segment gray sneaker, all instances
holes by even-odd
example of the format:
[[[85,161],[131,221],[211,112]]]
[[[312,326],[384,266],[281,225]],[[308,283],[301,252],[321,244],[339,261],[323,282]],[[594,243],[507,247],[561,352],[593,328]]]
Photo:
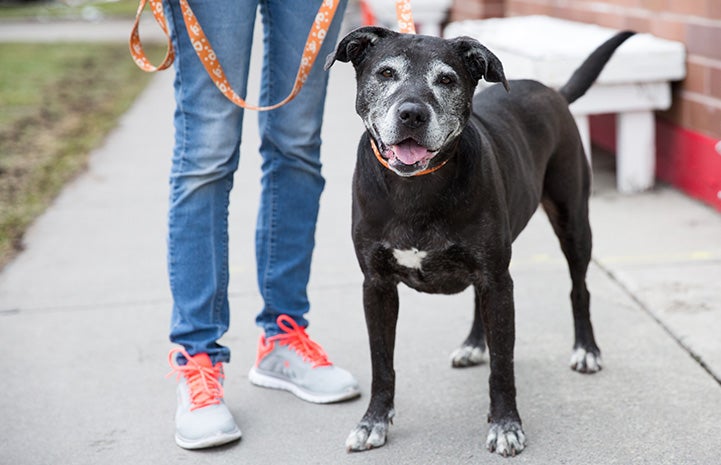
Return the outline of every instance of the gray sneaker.
[[[270,337],[260,336],[257,360],[249,373],[250,382],[258,386],[289,391],[301,399],[315,403],[333,403],[358,397],[360,393],[357,380],[347,371],[332,364],[320,345],[310,339],[304,328],[299,326],[288,315],[279,315],[277,322],[283,333]]]
[[[173,349],[169,355],[169,361],[173,370],[169,375],[176,373],[179,380],[177,391],[177,408],[175,418],[176,431],[175,438],[177,444],[181,447],[187,449],[199,449],[221,445],[237,440],[241,437],[241,433],[223,399],[223,382],[224,376],[221,362],[213,365],[208,355],[204,353],[198,354],[192,357],[183,349]],[[187,365],[178,365],[177,360],[177,354],[182,354],[187,360]]]

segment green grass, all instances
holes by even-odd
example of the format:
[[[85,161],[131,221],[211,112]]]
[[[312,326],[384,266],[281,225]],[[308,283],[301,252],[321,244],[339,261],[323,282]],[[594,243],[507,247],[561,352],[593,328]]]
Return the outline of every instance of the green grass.
[[[43,212],[64,185],[85,168],[89,152],[99,144],[148,82],[149,76],[136,68],[125,44],[65,44],[0,44],[0,168],[0,269],[21,247],[22,235],[30,223]],[[148,47],[150,56],[161,56],[164,50],[157,47]]]
[[[66,19],[70,18],[75,19],[100,14],[103,18],[116,17],[128,18],[134,16],[138,5],[138,0],[73,0],[61,1],[57,0],[41,1],[0,0],[0,19],[18,19],[31,20]]]

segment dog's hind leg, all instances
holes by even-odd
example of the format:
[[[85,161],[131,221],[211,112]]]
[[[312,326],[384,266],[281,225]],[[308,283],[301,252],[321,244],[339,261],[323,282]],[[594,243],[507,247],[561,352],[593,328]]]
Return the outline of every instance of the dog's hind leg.
[[[469,334],[465,341],[456,349],[451,353],[451,363],[453,368],[467,367],[479,365],[483,362],[483,356],[486,347],[484,329],[480,310],[481,301],[477,289],[474,294],[474,316],[472,326]]]
[[[594,373],[601,370],[602,366],[599,347],[596,343],[590,317],[590,295],[586,283],[586,275],[591,258],[592,236],[588,213],[588,200],[590,189],[590,177],[589,170],[582,152],[578,156],[566,157],[561,170],[554,170],[552,164],[546,174],[542,203],[560,243],[563,252],[567,260],[572,283],[571,300],[573,312],[575,336],[573,351],[570,364],[573,370],[583,373]],[[578,179],[577,183],[569,182],[573,178]]]

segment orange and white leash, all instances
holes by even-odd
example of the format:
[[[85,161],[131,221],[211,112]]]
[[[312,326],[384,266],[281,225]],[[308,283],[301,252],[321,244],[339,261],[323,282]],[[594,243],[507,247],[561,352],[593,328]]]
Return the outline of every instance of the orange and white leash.
[[[252,110],[264,111],[271,110],[283,105],[293,99],[300,91],[316,59],[340,0],[326,0],[322,3],[308,36],[294,85],[289,95],[280,102],[273,105],[262,107],[248,104],[231,87],[216,54],[203,31],[187,0],[180,0],[181,9],[186,27],[192,44],[201,62],[218,89],[232,102],[241,107]],[[130,39],[130,50],[135,62],[143,71],[152,72],[165,69],[173,63],[174,53],[163,9],[162,0],[140,0],[139,6]],[[156,67],[151,64],[143,51],[138,31],[139,21],[146,3],[151,3],[152,12],[156,21],[168,38],[168,50],[162,63]]]
[[[396,14],[399,30],[400,33],[414,34],[416,33],[415,26],[413,19],[411,5],[411,0],[396,0]]]
[[[278,103],[267,106],[258,106],[249,104],[232,89],[216,54],[204,33],[187,0],[180,0],[181,9],[186,27],[193,46],[201,62],[218,89],[233,103],[245,109],[261,111],[267,111],[280,107],[294,98],[300,91],[307,78],[316,59],[338,6],[340,0],[324,0],[317,14],[308,36],[293,88],[288,96]],[[162,0],[140,0],[129,42],[130,52],[137,66],[143,71],[152,72],[166,69],[173,63],[175,56],[163,7]],[[157,67],[149,61],[143,49],[139,34],[139,24],[144,8],[149,2],[153,16],[167,38],[167,51],[163,60]],[[414,34],[415,30],[411,11],[410,0],[396,0],[396,12],[400,32]]]

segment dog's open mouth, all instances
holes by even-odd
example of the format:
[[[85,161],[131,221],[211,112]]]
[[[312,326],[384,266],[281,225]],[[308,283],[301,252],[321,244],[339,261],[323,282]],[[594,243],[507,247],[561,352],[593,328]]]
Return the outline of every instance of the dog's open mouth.
[[[435,156],[436,152],[432,151],[409,138],[397,144],[391,145],[386,147],[383,154],[391,166],[397,166],[402,165],[418,167],[425,166]]]

